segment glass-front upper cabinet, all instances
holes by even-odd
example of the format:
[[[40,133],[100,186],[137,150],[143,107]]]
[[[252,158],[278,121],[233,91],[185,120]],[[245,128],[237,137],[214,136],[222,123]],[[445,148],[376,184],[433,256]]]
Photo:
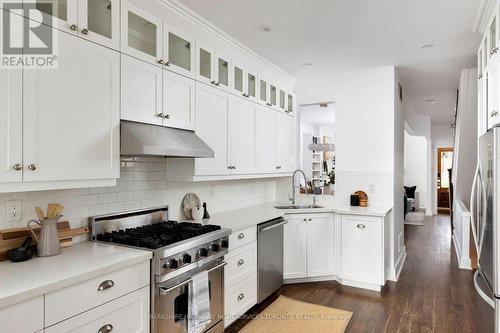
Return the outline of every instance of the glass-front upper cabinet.
[[[286,109],[286,95],[285,91],[284,91],[280,89],[279,92],[279,108],[281,111],[285,111]]]
[[[291,113],[295,112],[295,95],[292,93],[288,93],[287,96],[287,106],[286,111],[287,113]]]
[[[215,79],[216,81],[215,85],[225,90],[230,91],[232,90],[233,82],[233,72],[231,63],[231,59],[226,55],[217,51],[215,55],[215,60],[214,67],[216,71]]]
[[[276,109],[277,105],[277,90],[276,86],[270,84],[269,92],[270,96],[269,98],[270,102],[269,101],[270,106],[275,107]]]
[[[178,73],[189,77],[194,78],[195,74],[194,61],[195,63],[194,43],[194,39],[174,27],[164,24],[163,36],[164,36],[163,44],[165,48],[163,52],[164,57],[163,62],[166,67],[171,70]]]
[[[265,79],[261,78],[259,80],[259,102],[264,105],[268,106],[272,105],[269,102],[269,93],[268,88],[269,90],[269,85],[267,81]]]
[[[70,0],[34,0],[28,1],[24,0],[24,6],[28,8],[33,8],[33,5],[42,15],[31,15],[29,18],[35,21],[40,22],[42,18],[45,23],[62,30],[76,35],[78,32],[78,2]],[[8,9],[9,3],[3,4],[4,9]],[[28,14],[26,10],[22,12]]]
[[[244,74],[243,69],[235,65],[234,68],[234,81],[233,79],[234,89],[241,94],[246,97],[246,94],[244,90]]]
[[[163,58],[162,35],[162,20],[157,17],[134,5],[127,1],[122,1],[122,11],[121,20],[122,24],[121,41],[121,48],[122,52],[158,66],[163,66],[164,62]]]
[[[78,33],[82,35],[85,38],[93,41],[96,43],[118,50],[119,49],[120,35],[120,0],[78,0]],[[69,2],[74,2],[70,0]]]
[[[250,99],[258,100],[257,99],[257,76],[254,74],[249,72],[248,71],[246,75],[247,79],[247,94]]]
[[[478,79],[482,79],[485,68],[484,70],[483,58],[483,54],[484,50],[483,51],[482,43],[481,46],[478,51],[477,55],[478,71]]]
[[[488,41],[489,49],[488,47],[489,53],[489,58],[493,57],[498,51],[497,38],[498,40],[498,18],[495,16],[492,21],[489,28],[488,35]]]

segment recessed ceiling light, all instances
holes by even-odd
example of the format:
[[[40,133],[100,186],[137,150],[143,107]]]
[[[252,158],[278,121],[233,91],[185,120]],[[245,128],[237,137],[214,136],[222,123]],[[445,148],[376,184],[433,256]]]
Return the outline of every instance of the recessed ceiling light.
[[[265,25],[261,25],[260,27],[259,25],[259,30],[263,31],[264,32],[270,32],[271,30],[271,28],[269,26]]]
[[[430,44],[425,44],[421,46],[421,49],[425,49],[424,50],[432,48],[436,45],[435,44],[429,43]]]
[[[304,66],[308,67],[314,65],[312,63],[306,62],[307,63],[303,63],[303,67]]]
[[[426,103],[431,104],[437,104],[437,101],[433,99],[428,99],[427,101],[426,99]]]

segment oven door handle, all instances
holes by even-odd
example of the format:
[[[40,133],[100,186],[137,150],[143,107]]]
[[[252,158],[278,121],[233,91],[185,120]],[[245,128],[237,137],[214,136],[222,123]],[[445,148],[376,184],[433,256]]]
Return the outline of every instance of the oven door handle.
[[[169,288],[161,287],[160,285],[160,294],[163,296],[167,295],[170,292],[178,288],[191,282],[193,280],[190,278]],[[208,273],[215,270],[227,265],[227,262],[223,262],[207,270]]]

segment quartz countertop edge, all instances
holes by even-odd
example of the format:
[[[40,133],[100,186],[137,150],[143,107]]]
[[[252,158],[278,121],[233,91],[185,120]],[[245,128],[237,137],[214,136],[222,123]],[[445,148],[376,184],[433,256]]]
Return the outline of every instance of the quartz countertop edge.
[[[332,213],[367,216],[378,217],[385,217],[392,209],[392,207],[386,206],[353,207],[345,205],[329,204],[317,204],[323,208],[285,209],[280,209],[274,208],[274,206],[287,205],[291,205],[288,203],[283,203],[272,202],[268,203],[231,210],[213,214],[207,223],[218,225],[225,228],[229,228],[234,232],[257,225],[264,222],[285,216],[285,214],[303,214],[326,213]]]
[[[0,309],[77,283],[149,260],[152,258],[152,253],[147,251],[89,241],[85,241],[63,249],[60,255],[48,257],[34,257],[26,262],[14,263],[9,261],[1,262],[0,267]]]

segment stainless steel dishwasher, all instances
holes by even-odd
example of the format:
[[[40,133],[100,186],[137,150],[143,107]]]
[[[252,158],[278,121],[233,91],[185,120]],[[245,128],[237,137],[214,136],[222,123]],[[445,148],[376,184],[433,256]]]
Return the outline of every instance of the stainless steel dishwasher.
[[[258,284],[258,303],[260,303],[283,285],[283,239],[284,225],[288,222],[282,217],[262,223],[258,225]]]

